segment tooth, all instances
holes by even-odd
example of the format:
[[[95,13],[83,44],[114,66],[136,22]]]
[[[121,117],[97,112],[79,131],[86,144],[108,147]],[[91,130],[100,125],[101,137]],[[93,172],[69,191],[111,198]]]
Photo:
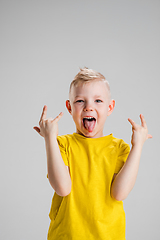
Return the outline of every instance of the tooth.
[[[84,117],[87,119],[93,119],[93,117]]]

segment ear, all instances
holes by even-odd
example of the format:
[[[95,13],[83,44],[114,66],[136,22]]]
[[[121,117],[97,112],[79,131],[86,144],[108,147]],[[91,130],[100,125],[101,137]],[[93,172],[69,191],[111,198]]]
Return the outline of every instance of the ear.
[[[66,100],[66,107],[68,110],[71,115],[71,105],[69,100]]]
[[[108,116],[113,112],[115,105],[115,101],[116,100],[112,99],[109,104],[108,109]]]

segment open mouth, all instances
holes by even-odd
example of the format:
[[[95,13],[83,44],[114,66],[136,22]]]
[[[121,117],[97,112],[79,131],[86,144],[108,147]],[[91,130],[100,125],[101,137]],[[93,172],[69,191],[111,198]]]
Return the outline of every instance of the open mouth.
[[[83,124],[84,128],[90,132],[92,132],[94,128],[96,123],[96,119],[93,117],[84,117],[83,120]]]

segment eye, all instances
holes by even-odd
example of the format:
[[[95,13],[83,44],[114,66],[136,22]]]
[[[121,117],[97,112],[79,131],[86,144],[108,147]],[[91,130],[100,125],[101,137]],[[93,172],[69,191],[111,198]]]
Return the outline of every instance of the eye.
[[[95,101],[99,103],[103,101],[99,99],[97,99],[97,100]]]
[[[80,99],[80,100],[75,101],[79,103],[83,102],[84,102],[84,101]]]

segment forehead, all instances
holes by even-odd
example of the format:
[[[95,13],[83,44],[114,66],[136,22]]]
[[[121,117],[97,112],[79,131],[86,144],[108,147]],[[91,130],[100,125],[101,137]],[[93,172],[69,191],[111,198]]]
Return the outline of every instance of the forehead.
[[[90,82],[84,83],[80,83],[75,86],[72,86],[70,93],[70,97],[74,98],[78,96],[96,96],[109,97],[109,91],[106,82],[97,80],[97,81]]]

